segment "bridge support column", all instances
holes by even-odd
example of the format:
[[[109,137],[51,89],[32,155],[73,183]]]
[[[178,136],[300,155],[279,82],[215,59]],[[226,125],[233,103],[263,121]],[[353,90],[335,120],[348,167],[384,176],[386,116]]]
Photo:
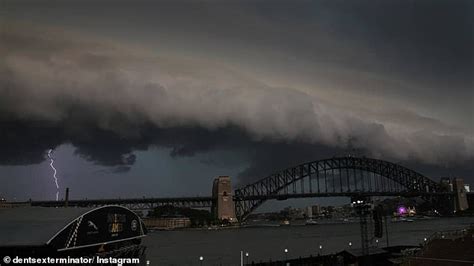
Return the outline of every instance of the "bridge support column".
[[[453,191],[455,192],[454,203],[454,209],[456,212],[459,211],[463,211],[468,209],[469,207],[467,199],[467,197],[463,179],[459,178],[453,178]]]
[[[229,176],[219,176],[214,180],[212,193],[213,201],[212,212],[215,218],[222,221],[227,221],[232,223],[237,222],[235,211],[235,207],[232,194],[231,180]]]

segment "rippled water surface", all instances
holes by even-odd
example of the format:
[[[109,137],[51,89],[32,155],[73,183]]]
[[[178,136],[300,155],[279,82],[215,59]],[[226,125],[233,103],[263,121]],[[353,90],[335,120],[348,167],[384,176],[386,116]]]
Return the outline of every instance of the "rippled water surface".
[[[164,231],[151,232],[144,240],[147,247],[147,257],[151,265],[200,265],[199,257],[204,256],[203,265],[240,265],[240,251],[249,252],[249,261],[272,260],[284,259],[284,248],[288,249],[288,257],[294,257],[314,255],[318,255],[319,245],[323,245],[323,253],[337,252],[349,247],[348,243],[352,242],[354,247],[360,247],[360,227],[358,222],[341,224],[330,224],[307,226],[273,226],[218,230],[198,230]],[[416,245],[422,242],[424,237],[428,237],[436,231],[460,229],[467,227],[470,223],[474,223],[474,218],[441,218],[429,220],[419,220],[409,223],[389,223],[389,245]],[[384,246],[386,242],[384,238],[379,241],[379,246]]]

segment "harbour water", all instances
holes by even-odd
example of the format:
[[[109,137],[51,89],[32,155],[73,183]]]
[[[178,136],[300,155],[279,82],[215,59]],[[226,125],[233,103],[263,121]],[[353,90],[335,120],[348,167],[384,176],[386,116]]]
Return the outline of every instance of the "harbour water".
[[[288,249],[288,258],[304,257],[318,254],[321,244],[323,254],[339,252],[350,247],[348,242],[352,242],[352,248],[360,248],[360,233],[359,224],[355,221],[348,223],[334,223],[315,225],[297,225],[285,226],[269,225],[235,229],[213,230],[196,230],[160,231],[150,232],[144,241],[147,248],[147,258],[151,265],[201,265],[198,257],[203,256],[203,265],[240,265],[240,251],[249,252],[248,262],[255,261],[281,260],[285,258],[284,249]],[[417,245],[423,242],[423,239],[438,231],[462,229],[467,227],[474,222],[474,217],[460,217],[456,218],[439,218],[409,222],[389,223],[389,245]],[[377,243],[373,240],[373,245],[385,246],[387,241],[383,238]]]

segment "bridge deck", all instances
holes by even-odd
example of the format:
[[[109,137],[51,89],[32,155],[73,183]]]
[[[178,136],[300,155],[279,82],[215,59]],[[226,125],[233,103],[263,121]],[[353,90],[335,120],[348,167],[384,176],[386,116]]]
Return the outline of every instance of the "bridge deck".
[[[176,205],[186,207],[193,207],[197,208],[204,207],[211,207],[213,199],[214,198],[205,196],[203,197],[187,197],[153,198],[130,198],[120,199],[122,198],[114,199],[95,199],[73,200],[68,200],[68,206],[87,207],[91,206],[112,205],[134,205],[138,208],[133,209],[151,209],[158,206],[167,205]],[[33,201],[29,202],[23,202],[18,204],[23,204],[28,203],[32,206],[51,207],[60,207],[65,205],[65,201]]]
[[[198,208],[211,207],[215,199],[210,196],[200,196],[198,197],[178,197],[156,198],[139,198],[97,199],[69,200],[68,205],[72,207],[85,207],[107,205],[135,205],[140,209],[150,209],[158,206],[169,205]],[[364,196],[371,196],[392,197],[397,196],[408,197],[429,196],[452,195],[454,192],[368,192],[324,192],[322,193],[309,193],[287,194],[257,195],[251,195],[240,197],[234,196],[234,201],[259,200],[272,200],[270,199],[284,200],[294,198],[338,197],[349,197],[361,195]],[[52,207],[61,207],[65,205],[65,201],[32,201],[30,202],[19,202],[15,204],[30,204],[31,206]],[[468,194],[474,194],[472,192]]]

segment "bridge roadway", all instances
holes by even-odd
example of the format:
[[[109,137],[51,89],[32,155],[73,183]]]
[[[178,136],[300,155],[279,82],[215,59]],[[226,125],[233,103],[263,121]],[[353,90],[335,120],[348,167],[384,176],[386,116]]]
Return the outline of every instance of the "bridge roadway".
[[[95,199],[73,200],[68,201],[67,205],[71,207],[94,207],[106,205],[118,205],[125,206],[132,209],[139,210],[149,210],[159,206],[170,205],[179,207],[202,208],[207,208],[212,206],[213,198],[204,196],[200,197],[177,197],[155,198],[132,198],[120,199],[122,198],[114,199]],[[67,203],[64,201],[32,201],[28,202],[31,206],[52,207],[63,207]]]
[[[121,205],[136,210],[150,210],[158,206],[171,205],[179,207],[202,208],[211,208],[215,199],[209,196],[200,196],[198,197],[178,197],[156,198],[141,198],[95,199],[73,200],[68,200],[68,206],[73,207],[94,207],[106,205]],[[432,196],[449,195],[453,195],[453,192],[436,193],[432,192],[326,192],[322,193],[309,193],[287,194],[259,195],[252,195],[241,197],[234,196],[234,201],[263,200],[269,200],[273,199],[280,200],[285,200],[293,198],[337,197],[368,196],[390,197],[394,197],[398,196],[405,197]],[[65,201],[31,201],[29,202],[22,202],[21,204],[29,203],[31,206],[54,207],[61,207],[65,206]],[[474,193],[468,193],[474,195]]]

